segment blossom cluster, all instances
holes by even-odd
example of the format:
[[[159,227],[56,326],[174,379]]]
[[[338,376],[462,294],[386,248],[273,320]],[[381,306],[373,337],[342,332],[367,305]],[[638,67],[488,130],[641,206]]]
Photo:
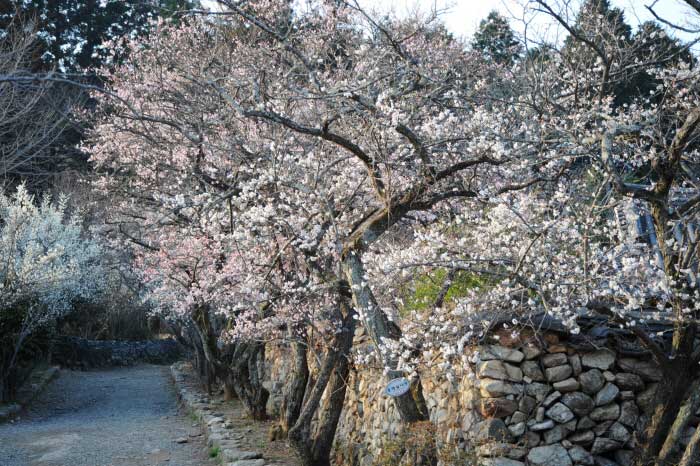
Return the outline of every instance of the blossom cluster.
[[[38,204],[21,184],[12,196],[0,195],[0,217],[2,224],[0,231],[0,319],[19,317],[24,322],[23,331],[29,333],[42,326],[50,324],[68,312],[76,299],[86,299],[95,295],[100,289],[103,270],[101,262],[102,250],[98,243],[85,236],[80,211],[70,215],[66,212],[67,205],[66,198],[61,198],[55,203],[46,195]]]

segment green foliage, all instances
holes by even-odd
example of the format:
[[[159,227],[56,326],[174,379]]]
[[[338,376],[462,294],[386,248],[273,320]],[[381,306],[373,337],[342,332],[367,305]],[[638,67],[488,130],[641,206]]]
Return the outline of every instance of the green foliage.
[[[612,41],[619,40],[628,40],[631,35],[631,28],[626,22],[623,10],[619,8],[613,8],[608,0],[586,0],[579,11],[577,18],[577,27],[584,28],[588,21],[601,19],[606,22],[610,26],[607,34],[603,32],[601,38]]]
[[[486,59],[501,64],[508,65],[512,65],[517,59],[521,49],[507,20],[496,11],[491,11],[486,19],[482,20],[472,42],[472,47],[482,53]]]
[[[209,451],[209,456],[210,458],[214,458],[218,457],[219,453],[220,453],[220,449],[217,445],[216,447],[212,447]]]
[[[551,44],[545,44],[547,45],[535,46],[528,49],[525,57],[527,61],[534,62],[549,62],[553,57],[552,50],[555,50],[555,46]]]
[[[683,62],[693,64],[693,58],[690,52],[679,40],[671,38],[659,24],[650,21],[641,24],[632,38],[637,55],[643,60],[652,61],[657,61],[660,66],[666,67],[677,66]],[[657,87],[661,82],[642,69],[637,71],[628,78],[626,83],[618,90],[617,101],[624,103],[630,102],[635,98],[640,96],[647,97],[651,96],[652,102],[657,103],[662,99],[662,95],[655,92]]]
[[[405,289],[402,312],[419,311],[425,310],[434,305],[444,285],[448,275],[446,269],[435,269],[434,271],[420,275]],[[444,302],[448,303],[452,302],[457,298],[467,295],[469,291],[480,288],[487,283],[484,278],[466,271],[458,271],[453,278],[450,286],[445,296]]]
[[[103,42],[121,37],[133,38],[148,32],[152,20],[161,17],[170,17],[178,11],[198,6],[199,1],[183,0],[165,0],[145,2],[141,0],[26,0],[19,2],[0,0],[0,33],[8,28],[10,24],[18,20],[34,25],[38,32],[37,36],[42,42],[42,48],[35,64],[37,68],[56,67],[63,71],[72,71],[94,67],[99,67],[110,54],[110,50],[103,46]]]

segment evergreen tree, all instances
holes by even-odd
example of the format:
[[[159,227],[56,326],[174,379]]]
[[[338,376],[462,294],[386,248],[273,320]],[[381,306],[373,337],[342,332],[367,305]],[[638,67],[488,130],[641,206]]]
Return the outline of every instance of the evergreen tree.
[[[100,85],[100,78],[87,70],[106,64],[113,51],[104,42],[137,38],[147,33],[154,19],[158,17],[169,16],[182,9],[196,7],[199,2],[188,0],[0,0],[0,57],[18,56],[17,66],[0,69],[0,73],[23,75],[31,73],[41,74],[52,69],[70,74],[73,81]],[[89,96],[80,87],[65,83],[47,82],[39,86],[20,81],[4,83],[0,95],[22,95],[28,104],[10,109],[9,114],[13,117],[20,113],[28,116],[0,121],[0,145],[7,150],[0,152],[1,176],[8,185],[24,181],[31,191],[45,190],[56,173],[68,170],[87,170],[87,159],[78,148],[83,136],[83,124],[90,124],[90,119],[80,119],[76,108],[91,108]],[[24,36],[32,38],[31,46],[19,51],[12,51],[14,42]],[[22,161],[9,164],[9,159]],[[16,155],[27,152],[25,157]]]
[[[631,28],[625,21],[624,12],[620,9],[611,7],[609,0],[586,0],[582,5],[577,15],[573,27],[578,37],[568,36],[564,43],[563,53],[588,66],[592,66],[598,59],[596,52],[591,49],[590,44],[583,43],[583,39],[589,41],[607,55],[612,55],[614,50],[621,48],[631,40]]]
[[[666,68],[678,65],[682,63],[693,65],[693,58],[688,48],[679,41],[668,36],[663,28],[655,22],[647,21],[639,26],[632,39],[635,55],[645,62],[655,62],[658,66]],[[617,97],[623,101],[628,101],[637,96],[650,96],[656,88],[660,81],[652,76],[645,69],[640,69],[633,74],[622,90],[624,94]]]
[[[600,83],[599,85],[590,85],[578,90],[580,98],[596,98],[601,94],[615,96],[615,104],[620,105],[626,102],[623,98],[631,93],[627,88],[632,78],[632,73],[619,73],[624,69],[623,62],[629,61],[631,57],[620,54],[629,51],[632,38],[632,30],[625,20],[624,13],[621,9],[612,7],[609,0],[584,0],[573,25],[574,33],[566,38],[562,51],[563,59],[571,65],[572,76],[578,76],[581,82]],[[608,67],[607,78],[604,68]]]
[[[474,49],[479,51],[489,60],[500,64],[511,65],[517,60],[521,50],[520,44],[517,41],[507,19],[494,10],[490,12],[486,18],[480,22],[479,28],[474,35],[472,46]]]
[[[681,61],[691,62],[692,58],[688,50],[680,43],[667,36],[663,28],[653,22],[643,23],[634,34],[625,19],[622,9],[612,7],[609,0],[586,0],[579,11],[573,26],[576,37],[570,36],[566,38],[562,52],[564,58],[572,64],[572,71],[579,76],[590,75],[590,82],[594,82],[602,76],[603,61],[607,61],[609,69],[608,80],[604,94],[613,96],[616,107],[630,102],[636,97],[642,95],[648,97],[657,84],[656,80],[646,72],[644,64],[649,63],[663,67],[677,64]],[[600,90],[591,88],[591,97]]]
[[[27,22],[37,30],[37,35],[41,42],[42,50],[35,65],[38,69],[56,67],[59,71],[73,72],[100,65],[110,52],[102,44],[106,41],[122,37],[134,38],[147,32],[151,21],[160,16],[169,16],[179,10],[196,6],[199,2],[188,0],[157,0],[151,1],[135,0],[0,0],[0,40],[12,23],[18,21]]]

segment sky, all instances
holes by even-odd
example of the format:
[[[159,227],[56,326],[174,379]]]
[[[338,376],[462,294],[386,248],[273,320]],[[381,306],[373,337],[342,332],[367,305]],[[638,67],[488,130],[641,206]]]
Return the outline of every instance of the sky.
[[[443,19],[450,31],[457,36],[467,38],[471,36],[478,26],[479,22],[492,10],[498,10],[505,16],[511,19],[511,26],[521,34],[526,30],[522,19],[533,12],[522,6],[527,0],[359,0],[367,8],[376,8],[381,11],[392,9],[398,14],[403,16],[411,13],[417,7],[423,10],[427,10],[434,6],[440,9],[448,8],[443,15]],[[612,0],[613,5],[623,9],[628,23],[634,26],[640,23],[654,18],[644,6],[652,4],[654,0]],[[681,0],[657,0],[654,8],[657,13],[666,19],[683,24],[687,24],[685,18],[692,17],[689,7],[685,6]],[[547,24],[536,24],[528,26],[529,34],[546,30],[552,35],[556,32]],[[680,38],[688,40],[690,36],[686,34],[675,34]]]
[[[526,20],[533,16],[532,6],[527,7],[528,0],[358,0],[365,9],[380,12],[394,11],[399,16],[408,16],[417,11],[429,11],[432,7],[442,11],[441,17],[450,31],[456,36],[466,39],[470,38],[478,27],[480,21],[486,17],[490,11],[497,10],[510,20],[512,28],[521,35],[526,34],[529,38],[540,37],[545,34],[550,41],[556,41],[556,36],[565,36],[560,28],[554,26],[554,20],[545,21],[546,15],[537,15],[538,21],[531,22],[525,27]],[[627,22],[633,27],[645,21],[655,19],[644,6],[654,4],[654,10],[663,18],[680,25],[700,26],[700,16],[696,14],[680,0],[610,0],[613,5],[623,9]],[[690,34],[674,31],[668,31],[673,35],[685,41],[696,39],[700,34]],[[216,9],[216,0],[201,0],[205,7]]]

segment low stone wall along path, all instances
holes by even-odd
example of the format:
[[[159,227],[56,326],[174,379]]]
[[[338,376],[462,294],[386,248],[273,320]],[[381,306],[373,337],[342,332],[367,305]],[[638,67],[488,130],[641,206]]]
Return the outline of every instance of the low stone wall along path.
[[[215,460],[209,458],[207,447],[198,423],[178,410],[176,395],[170,379],[169,368],[164,366],[142,365],[133,367],[84,372],[64,371],[31,405],[17,421],[0,424],[0,466],[207,466],[217,464]]]

